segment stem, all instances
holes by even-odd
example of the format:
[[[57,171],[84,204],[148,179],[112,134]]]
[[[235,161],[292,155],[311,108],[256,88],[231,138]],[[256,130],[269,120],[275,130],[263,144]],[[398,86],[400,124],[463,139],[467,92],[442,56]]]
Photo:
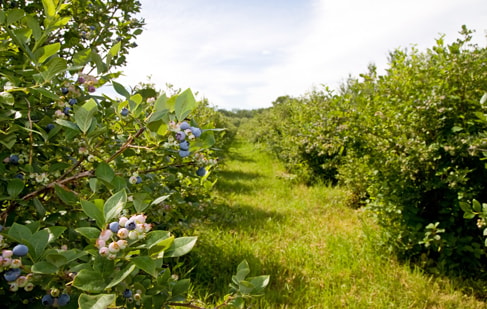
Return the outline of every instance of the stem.
[[[129,137],[129,139],[121,146],[119,150],[108,159],[107,158],[106,163],[108,163],[112,161],[118,156],[126,150],[126,149],[131,147],[131,144],[134,139],[138,137],[144,132],[146,128],[145,127],[141,127],[134,136]]]
[[[30,101],[26,98],[24,98],[27,103],[28,107],[27,118],[28,116],[29,126],[29,137],[30,141],[29,154],[29,165],[32,165],[33,155],[33,134],[32,132],[33,128],[31,116],[31,108]]]

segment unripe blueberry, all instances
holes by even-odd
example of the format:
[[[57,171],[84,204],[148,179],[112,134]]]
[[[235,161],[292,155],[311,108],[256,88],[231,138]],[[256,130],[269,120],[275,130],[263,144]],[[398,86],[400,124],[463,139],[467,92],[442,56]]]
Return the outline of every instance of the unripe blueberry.
[[[129,289],[125,289],[123,293],[123,296],[124,298],[128,298],[132,297],[133,294],[131,290]]]
[[[190,125],[185,121],[183,121],[180,125],[180,129],[182,130],[186,130],[190,128]]]
[[[183,141],[178,145],[180,146],[180,150],[186,151],[189,150],[189,142],[187,141]]]
[[[199,128],[195,127],[191,127],[190,129],[194,136],[196,137],[200,137],[202,132],[201,131]]]
[[[14,268],[7,270],[4,274],[4,279],[9,282],[15,281],[20,275],[21,274],[21,270],[18,268]]]
[[[120,228],[117,234],[118,237],[122,239],[126,239],[128,236],[129,232],[127,228]]]
[[[197,175],[201,177],[205,176],[206,172],[206,169],[204,167],[200,167],[196,172]]]
[[[59,296],[60,294],[60,290],[57,288],[52,288],[50,292],[50,295],[55,298]]]
[[[16,164],[18,164],[19,160],[19,156],[14,154],[15,155],[11,155],[9,158],[9,163]]]
[[[76,100],[78,99],[72,98],[71,99],[70,98],[68,102],[70,105],[74,105],[77,104],[78,101]]]
[[[19,256],[23,256],[27,255],[28,251],[28,247],[22,244],[19,244],[15,246],[12,251],[14,255]]]
[[[113,233],[117,233],[120,227],[119,222],[112,222],[109,224],[109,228]]]
[[[129,114],[129,110],[127,108],[123,108],[120,113],[121,113],[122,116],[127,116]]]
[[[179,153],[180,157],[186,157],[190,155],[190,154],[189,150],[180,150]]]
[[[24,290],[27,292],[29,292],[33,290],[35,286],[34,285],[32,282],[29,282],[25,285]]]
[[[47,294],[48,295],[44,295],[41,301],[44,306],[52,306],[54,302],[54,298],[51,295]]]
[[[62,87],[61,90],[62,94],[65,95],[69,92],[69,89],[65,87]]]
[[[64,306],[68,304],[70,300],[70,296],[67,294],[61,294],[58,299],[58,306]]]

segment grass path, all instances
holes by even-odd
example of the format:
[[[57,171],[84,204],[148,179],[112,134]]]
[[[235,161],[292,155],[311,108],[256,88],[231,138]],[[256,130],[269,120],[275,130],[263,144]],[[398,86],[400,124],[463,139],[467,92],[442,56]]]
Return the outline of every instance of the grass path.
[[[346,207],[343,202],[347,194],[340,189],[319,185],[312,187],[295,184],[286,177],[283,167],[270,156],[242,139],[237,139],[218,177],[217,190],[217,203],[206,212],[193,231],[199,236],[199,243],[189,257],[196,269],[193,273],[194,282],[203,283],[201,289],[217,291],[215,295],[206,295],[207,300],[211,301],[224,295],[230,278],[239,262],[245,258],[249,263],[254,275],[271,274],[271,283],[264,296],[253,303],[253,308],[486,308],[485,304],[456,290],[454,284],[447,280],[434,279],[397,262],[391,257],[377,249],[376,243],[379,239],[378,230],[364,212]]]

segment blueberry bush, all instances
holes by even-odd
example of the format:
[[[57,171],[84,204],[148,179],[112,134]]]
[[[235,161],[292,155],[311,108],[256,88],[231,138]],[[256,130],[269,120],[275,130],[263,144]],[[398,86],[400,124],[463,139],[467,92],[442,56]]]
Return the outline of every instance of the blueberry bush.
[[[329,179],[348,186],[351,193],[350,201],[357,205],[367,205],[383,228],[385,245],[403,258],[417,262],[433,272],[444,272],[470,276],[482,275],[485,271],[486,253],[483,231],[476,226],[484,227],[482,202],[487,201],[487,170],[485,166],[485,108],[487,85],[487,50],[471,43],[472,31],[463,26],[458,40],[446,45],[443,36],[436,40],[436,45],[423,51],[413,48],[392,51],[385,74],[380,75],[372,64],[367,72],[356,78],[350,77],[335,94],[326,88],[301,97],[276,101],[273,107],[260,115],[258,121],[266,124],[254,135],[277,152],[287,152],[281,158],[293,168],[305,168],[304,179]],[[471,221],[473,217],[479,219],[476,225]]]
[[[213,152],[217,130],[205,116],[198,118],[199,104],[190,89],[173,93],[151,91],[147,87],[130,90],[115,81],[130,49],[136,46],[135,39],[142,30],[143,21],[133,17],[141,9],[138,1],[75,1],[44,0],[40,1],[1,1],[0,17],[0,218],[1,222],[0,243],[0,293],[3,306],[11,308],[37,308],[54,307],[77,308],[158,308],[170,306],[197,307],[189,297],[190,282],[172,271],[169,259],[187,254],[196,243],[196,237],[175,235],[170,228],[176,218],[168,219],[168,215],[174,208],[202,206],[214,182],[209,178],[216,161]],[[246,297],[261,293],[268,281],[268,276],[248,277],[248,264],[244,261],[237,267],[237,273],[232,279],[232,291],[220,306],[242,307]],[[99,91],[102,85],[113,87],[119,96],[113,99]]]

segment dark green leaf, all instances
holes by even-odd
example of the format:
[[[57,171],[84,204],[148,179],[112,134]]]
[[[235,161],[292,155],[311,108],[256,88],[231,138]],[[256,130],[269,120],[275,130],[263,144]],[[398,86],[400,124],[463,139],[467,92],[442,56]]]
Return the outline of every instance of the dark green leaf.
[[[95,176],[99,179],[109,183],[112,181],[115,176],[115,172],[113,170],[107,163],[103,162],[101,162],[97,167],[95,171]]]
[[[58,269],[56,266],[46,261],[41,261],[33,264],[31,270],[33,273],[44,274],[53,274],[57,273]]]
[[[190,252],[194,246],[197,240],[197,237],[180,237],[175,239],[171,247],[165,252],[165,256],[168,257],[178,257],[186,254]]]
[[[114,218],[118,217],[123,209],[125,205],[127,200],[127,196],[125,190],[122,190],[116,193],[107,200],[104,206],[104,211],[105,223],[109,222]]]

